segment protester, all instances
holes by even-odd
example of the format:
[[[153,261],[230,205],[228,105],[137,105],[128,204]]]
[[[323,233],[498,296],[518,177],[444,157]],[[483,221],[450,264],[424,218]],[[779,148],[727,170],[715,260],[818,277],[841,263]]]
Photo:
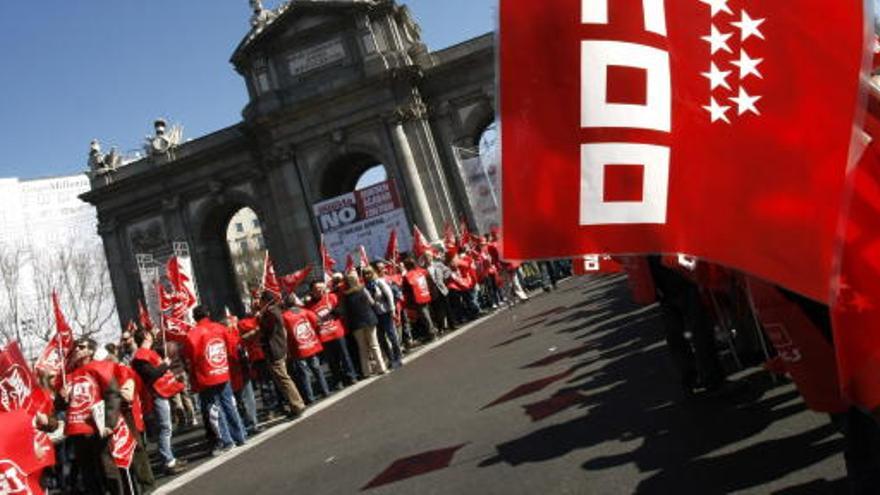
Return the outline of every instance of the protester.
[[[408,306],[416,320],[423,326],[426,340],[431,341],[437,338],[437,331],[430,314],[429,310],[432,299],[428,280],[429,276],[427,271],[417,265],[414,259],[410,257],[404,260],[404,265],[406,270],[402,287]]]
[[[287,416],[292,419],[300,416],[306,407],[298,389],[289,375],[287,368],[288,351],[287,334],[284,324],[282,310],[276,296],[268,291],[263,291],[260,300],[261,309],[256,316],[259,321],[260,329],[260,337],[269,367],[276,384],[290,409]]]
[[[434,253],[429,250],[423,254],[423,265],[429,276],[428,279],[431,298],[430,307],[430,312],[435,326],[439,332],[456,330],[456,325],[451,310],[449,299],[449,290],[447,286],[447,281],[452,278],[452,273],[449,267],[442,262],[436,259]]]
[[[154,339],[151,331],[139,330],[134,334],[134,340],[138,347],[132,358],[132,367],[140,378],[147,392],[159,426],[159,453],[162,459],[166,474],[177,474],[183,470],[183,464],[177,460],[173,453],[171,444],[172,432],[172,419],[170,402],[171,398],[183,392],[185,386],[178,381],[171,370],[169,358],[162,359],[153,349]]]
[[[124,493],[122,476],[112,459],[108,441],[112,433],[112,425],[116,425],[120,417],[121,399],[118,383],[115,376],[115,366],[113,362],[93,360],[98,344],[92,339],[84,338],[76,341],[72,359],[74,370],[68,377],[68,384],[63,387],[61,395],[66,402],[66,417],[65,434],[70,440],[74,450],[79,474],[87,494],[96,494],[110,493],[115,495]]]
[[[294,375],[305,393],[305,400],[309,405],[317,400],[312,385],[312,376],[316,379],[323,397],[328,397],[330,393],[319,357],[323,350],[318,334],[320,327],[318,316],[313,312],[301,307],[301,303],[295,294],[290,294],[287,300],[287,308],[283,313],[283,319],[288,339],[288,347],[290,356],[289,365],[294,371]]]
[[[372,267],[368,267],[363,270],[363,275],[366,282],[365,289],[374,301],[374,309],[377,319],[377,329],[380,345],[392,368],[399,368],[402,364],[402,356],[397,332],[394,321],[394,314],[396,310],[396,299],[389,283],[381,277],[377,276],[377,272]]]
[[[235,445],[244,445],[246,441],[246,433],[240,416],[236,407],[230,384],[228,357],[230,346],[226,327],[211,320],[207,309],[202,306],[197,306],[192,310],[193,319],[198,323],[189,332],[186,337],[185,354],[191,367],[190,371],[195,389],[198,391],[203,410],[211,420],[210,425],[219,442],[213,451],[215,455],[227,451]]]
[[[319,333],[319,338],[324,348],[324,356],[329,366],[334,379],[334,387],[338,389],[353,384],[357,381],[356,373],[348,351],[345,334],[345,327],[341,320],[342,312],[339,307],[338,295],[328,292],[324,281],[317,280],[311,283],[310,292],[311,299],[305,307],[317,314],[321,327]]]
[[[376,328],[378,321],[374,307],[376,303],[371,296],[360,283],[358,275],[354,272],[350,272],[346,277],[347,288],[344,293],[343,304],[346,323],[356,340],[358,345],[362,377],[367,378],[375,373],[382,374],[386,373],[387,369],[376,334]]]

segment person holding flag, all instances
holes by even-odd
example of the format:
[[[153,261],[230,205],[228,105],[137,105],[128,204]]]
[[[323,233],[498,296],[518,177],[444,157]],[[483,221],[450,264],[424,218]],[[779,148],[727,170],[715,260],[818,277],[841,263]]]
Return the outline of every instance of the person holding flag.
[[[65,434],[72,443],[83,484],[87,493],[100,493],[123,494],[124,481],[111,455],[110,438],[113,434],[113,428],[108,425],[115,425],[119,422],[121,409],[121,398],[119,386],[115,373],[115,366],[113,362],[93,360],[98,343],[89,338],[83,338],[76,341],[72,359],[74,369],[68,378],[68,383],[61,389],[61,397],[67,404]]]
[[[346,330],[342,320],[342,312],[339,306],[339,300],[336,294],[328,291],[325,281],[315,279],[310,286],[310,300],[305,307],[318,315],[320,325],[319,338],[325,350],[324,356],[328,363],[335,381],[335,388],[340,388],[357,383],[357,376],[348,349],[346,338]]]
[[[178,474],[184,470],[182,463],[178,462],[172,451],[171,441],[173,429],[170,399],[184,390],[185,386],[176,379],[171,369],[171,362],[169,358],[162,359],[154,349],[154,338],[152,332],[140,328],[134,335],[134,341],[138,347],[132,358],[132,367],[140,378],[147,391],[148,397],[159,424],[159,453],[163,461],[163,465],[166,473],[172,475]]]

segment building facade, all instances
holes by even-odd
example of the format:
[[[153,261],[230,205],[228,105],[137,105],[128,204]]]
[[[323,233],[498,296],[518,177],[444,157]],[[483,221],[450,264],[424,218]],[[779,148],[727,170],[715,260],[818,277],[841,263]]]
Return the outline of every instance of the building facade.
[[[230,59],[246,86],[251,99],[242,112],[243,122],[185,143],[158,124],[146,158],[118,168],[99,160],[92,170],[92,189],[81,197],[97,207],[100,231],[108,258],[121,318],[130,318],[144,290],[138,276],[138,259],[160,260],[171,254],[174,245],[185,243],[189,248],[202,302],[217,310],[225,306],[242,311],[226,236],[229,219],[244,206],[254,211],[261,222],[263,238],[280,274],[320,260],[318,230],[312,210],[313,204],[353,191],[362,174],[380,163],[396,186],[408,216],[429,237],[437,239],[445,223],[472,216],[454,148],[476,147],[483,132],[495,119],[494,35],[488,34],[433,53],[421,40],[419,27],[407,8],[394,0],[289,2],[275,11],[264,10],[256,1],[252,26]]]

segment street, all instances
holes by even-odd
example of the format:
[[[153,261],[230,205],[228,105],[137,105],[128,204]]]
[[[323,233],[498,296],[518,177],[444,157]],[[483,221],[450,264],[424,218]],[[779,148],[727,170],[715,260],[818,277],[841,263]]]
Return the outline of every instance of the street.
[[[684,399],[666,350],[659,311],[631,304],[622,275],[565,280],[556,292],[537,295],[529,302],[501,312],[475,326],[452,334],[448,341],[416,358],[399,370],[368,383],[295,422],[285,423],[251,440],[251,444],[201,466],[192,463],[190,473],[166,481],[159,494],[171,489],[178,494],[277,494],[286,493],[455,494],[782,493],[786,494],[837,493],[844,488],[843,442],[825,416],[807,411],[792,384],[775,382],[757,368],[734,375],[729,392],[713,398]]]

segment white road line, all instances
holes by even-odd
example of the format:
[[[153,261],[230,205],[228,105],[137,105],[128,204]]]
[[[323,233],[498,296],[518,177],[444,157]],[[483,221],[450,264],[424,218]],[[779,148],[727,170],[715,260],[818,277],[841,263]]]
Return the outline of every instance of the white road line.
[[[228,452],[195,467],[156,489],[152,494],[157,495],[167,494],[204,475],[236,457],[257,447],[267,441],[289,430],[307,418],[315,415],[354,394],[376,381],[386,377],[391,373],[361,381],[306,409],[300,418],[272,427],[253,439],[249,439],[246,445],[234,448]],[[403,359],[404,364],[411,362],[431,352],[446,343],[469,331],[478,325],[506,311],[504,310],[486,316],[467,324],[450,334],[445,335],[411,353]]]

